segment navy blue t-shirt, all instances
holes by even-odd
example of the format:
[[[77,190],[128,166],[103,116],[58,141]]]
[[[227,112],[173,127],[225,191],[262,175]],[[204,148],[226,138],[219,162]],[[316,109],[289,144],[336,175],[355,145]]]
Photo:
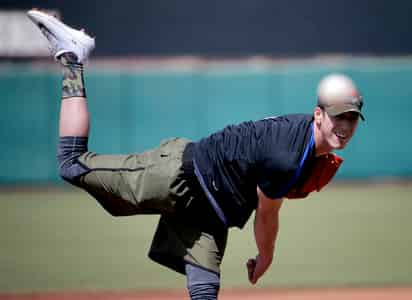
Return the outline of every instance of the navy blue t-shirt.
[[[306,148],[307,150],[305,162],[314,158],[314,147],[308,147],[313,141],[312,130],[313,116],[304,114],[294,114],[241,123],[237,125],[231,125],[195,143],[194,159],[204,183],[223,212],[228,222],[228,226],[236,226],[242,228],[257,205],[257,196],[256,187],[258,186],[268,198],[281,198],[288,192],[292,183],[300,178],[295,178]]]

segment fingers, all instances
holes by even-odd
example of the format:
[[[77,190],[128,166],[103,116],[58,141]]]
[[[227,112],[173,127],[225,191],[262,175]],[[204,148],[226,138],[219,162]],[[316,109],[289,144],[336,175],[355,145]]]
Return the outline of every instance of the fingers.
[[[249,259],[246,265],[248,274],[248,279],[250,283],[255,284],[257,281],[254,275],[255,275],[256,259]]]

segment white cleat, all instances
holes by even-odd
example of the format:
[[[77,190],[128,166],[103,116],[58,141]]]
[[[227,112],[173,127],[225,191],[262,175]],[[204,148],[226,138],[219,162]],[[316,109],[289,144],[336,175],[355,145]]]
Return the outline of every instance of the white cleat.
[[[79,64],[85,61],[95,46],[95,40],[84,32],[84,30],[76,30],[66,25],[56,18],[56,17],[41,11],[33,9],[27,12],[28,16],[38,27],[49,42],[49,50],[56,60],[61,55],[68,52],[72,52],[77,56]]]

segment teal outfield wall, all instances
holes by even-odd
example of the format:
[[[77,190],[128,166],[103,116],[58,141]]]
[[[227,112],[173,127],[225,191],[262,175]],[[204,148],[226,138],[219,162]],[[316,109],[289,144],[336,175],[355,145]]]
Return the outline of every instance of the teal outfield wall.
[[[228,124],[287,113],[303,112],[311,113],[316,100],[316,85],[321,77],[330,72],[343,72],[353,77],[364,95],[366,122],[360,124],[358,131],[350,145],[340,153],[346,160],[339,173],[338,178],[368,178],[412,175],[412,140],[410,131],[412,127],[412,58],[373,59],[369,58],[340,58],[332,60],[317,59],[280,62],[178,64],[173,67],[158,66],[118,69],[95,63],[90,65],[86,74],[86,80],[91,118],[90,150],[102,153],[117,153],[138,152],[157,145],[161,140],[169,137],[180,136],[197,139],[223,127]],[[0,183],[38,183],[61,182],[57,175],[55,152],[57,141],[60,88],[60,72],[56,66],[35,66],[28,64],[2,64],[0,68],[0,84],[2,108],[0,114],[0,134],[2,146],[0,157],[1,166]]]

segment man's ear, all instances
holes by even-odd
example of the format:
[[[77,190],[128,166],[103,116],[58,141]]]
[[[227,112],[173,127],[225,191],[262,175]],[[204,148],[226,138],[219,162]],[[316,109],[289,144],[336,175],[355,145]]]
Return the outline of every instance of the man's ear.
[[[319,106],[316,106],[314,110],[314,121],[316,125],[320,126],[322,122],[323,115],[323,111],[322,110]]]

